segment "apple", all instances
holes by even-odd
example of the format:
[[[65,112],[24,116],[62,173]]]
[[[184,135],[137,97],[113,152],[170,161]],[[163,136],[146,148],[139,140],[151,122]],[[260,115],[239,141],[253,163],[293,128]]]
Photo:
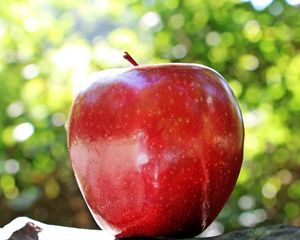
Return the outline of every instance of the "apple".
[[[138,236],[192,237],[202,232],[216,217],[228,199],[235,185],[240,169],[243,157],[244,130],[242,116],[237,102],[230,88],[222,76],[211,68],[197,64],[184,64],[176,63],[139,66],[129,55],[124,55],[134,66],[129,68],[105,70],[95,74],[91,83],[77,95],[70,111],[68,133],[68,145],[71,161],[79,187],[94,218],[100,227],[118,238]]]

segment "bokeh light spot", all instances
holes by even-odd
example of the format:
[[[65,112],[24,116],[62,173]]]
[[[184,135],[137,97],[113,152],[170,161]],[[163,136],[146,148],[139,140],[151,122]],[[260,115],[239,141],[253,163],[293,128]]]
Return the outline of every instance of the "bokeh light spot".
[[[295,6],[300,5],[300,0],[286,0],[286,2],[290,5]]]
[[[284,169],[280,170],[278,173],[277,171],[277,176],[283,185],[284,184],[289,184],[292,180],[292,175],[290,171],[286,169]]]
[[[37,31],[39,27],[39,23],[37,19],[33,17],[29,17],[25,18],[25,19],[23,23],[25,29],[29,32],[33,32]]]
[[[172,54],[175,59],[180,59],[184,58],[187,54],[187,49],[184,45],[180,44],[176,45],[172,50]]]
[[[219,44],[221,42],[221,38],[219,33],[214,31],[215,32],[209,32],[206,36],[206,41],[207,45],[211,46],[215,46]]]
[[[252,4],[253,8],[259,11],[263,10],[269,6],[273,1],[274,0],[250,0],[251,4]]]
[[[287,191],[289,197],[292,199],[300,199],[300,180],[297,180],[295,181],[289,186],[288,191],[288,193]]]
[[[52,179],[48,181],[47,181],[45,185],[45,192],[48,197],[48,198],[53,199],[57,198],[59,196],[60,192],[60,188],[59,184],[54,180]]]
[[[253,71],[257,69],[259,65],[259,61],[257,57],[253,55],[251,55],[247,54],[249,55],[244,55],[240,58],[239,65],[242,68],[246,70]]]
[[[22,74],[24,78],[28,80],[31,79],[32,79],[38,76],[39,74],[39,69],[36,64],[30,64],[26,66],[25,66],[22,71]]]
[[[11,175],[18,173],[20,169],[20,165],[18,161],[14,159],[10,159],[6,161],[4,166],[5,170],[8,174],[13,174]]]
[[[25,109],[23,103],[21,102],[14,102],[10,104],[9,104],[6,110],[6,111],[8,115],[9,116],[13,118],[19,117],[19,116],[23,114]]]
[[[140,20],[140,25],[145,28],[148,29],[152,29],[156,31],[159,31],[162,27],[162,23],[160,15],[156,12],[151,11],[144,14]]]
[[[265,210],[263,209],[252,210],[254,211],[243,212],[239,217],[239,223],[243,226],[248,227],[252,227],[266,220],[267,218],[267,214]]]
[[[238,201],[238,206],[243,210],[247,210],[251,209],[255,207],[255,198],[253,196],[249,195],[244,195],[240,197]]]
[[[290,202],[286,204],[284,208],[284,212],[286,213],[287,217],[291,218],[296,217],[299,213],[300,212],[299,207],[296,203],[292,202]]]
[[[245,37],[251,42],[258,42],[262,37],[262,31],[259,22],[256,22],[258,21],[252,19],[247,22],[243,30]]]
[[[53,115],[51,119],[53,125],[57,127],[63,126],[66,122],[67,119],[66,118],[65,114],[64,114],[60,112],[53,114]]]
[[[27,140],[34,132],[34,128],[32,124],[28,122],[24,122],[26,123],[22,123],[16,126],[13,131],[13,136],[15,140],[21,142]]]
[[[175,14],[170,18],[169,22],[170,26],[174,29],[179,29],[183,27],[185,23],[185,20],[182,14]]]

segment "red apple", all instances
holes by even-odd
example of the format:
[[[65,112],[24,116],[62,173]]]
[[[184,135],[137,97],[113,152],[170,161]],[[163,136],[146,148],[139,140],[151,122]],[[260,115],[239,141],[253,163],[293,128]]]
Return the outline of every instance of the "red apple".
[[[223,77],[212,69],[202,65],[173,63],[169,64],[149,65],[103,71],[95,74],[93,82],[78,94],[73,104],[69,117],[68,142],[71,161],[79,187],[96,221],[101,228],[110,232],[117,237],[148,236],[192,237],[202,232],[216,217],[226,202],[234,187],[241,167],[243,152],[244,131],[242,117],[236,99]]]

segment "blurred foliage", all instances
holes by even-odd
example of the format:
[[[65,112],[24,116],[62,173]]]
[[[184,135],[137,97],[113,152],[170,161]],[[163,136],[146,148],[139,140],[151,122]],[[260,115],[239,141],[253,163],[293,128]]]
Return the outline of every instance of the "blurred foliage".
[[[192,62],[205,64],[217,70],[227,79],[240,103],[244,117],[246,131],[244,164],[234,193],[213,226],[218,232],[270,223],[287,223],[300,226],[300,27],[300,8],[292,0],[256,1],[218,0],[167,0],[163,1],[151,0],[136,1],[96,0],[59,1],[55,0],[7,0],[0,7],[0,208],[0,226],[18,216],[25,215],[49,223],[81,227],[96,227],[79,193],[68,159],[65,124],[73,96],[90,73],[97,70],[128,65],[122,58],[122,51],[127,50],[141,63],[180,62]]]

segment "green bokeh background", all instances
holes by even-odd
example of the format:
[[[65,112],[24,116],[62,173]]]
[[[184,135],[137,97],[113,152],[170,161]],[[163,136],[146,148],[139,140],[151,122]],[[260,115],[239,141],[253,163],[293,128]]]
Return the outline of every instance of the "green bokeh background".
[[[219,233],[241,228],[274,223],[287,223],[300,227],[300,7],[292,4],[293,0],[255,1],[265,3],[265,7],[247,1],[229,0],[164,0],[123,1],[115,0],[6,0],[0,7],[0,227],[17,217],[24,215],[47,223],[88,228],[96,227],[79,192],[70,166],[66,145],[66,121],[73,96],[90,73],[103,69],[128,66],[121,53],[127,49],[140,64],[168,62],[191,62],[205,64],[219,71],[230,84],[240,104],[244,118],[246,131],[244,163],[234,193],[214,224],[214,230]]]

